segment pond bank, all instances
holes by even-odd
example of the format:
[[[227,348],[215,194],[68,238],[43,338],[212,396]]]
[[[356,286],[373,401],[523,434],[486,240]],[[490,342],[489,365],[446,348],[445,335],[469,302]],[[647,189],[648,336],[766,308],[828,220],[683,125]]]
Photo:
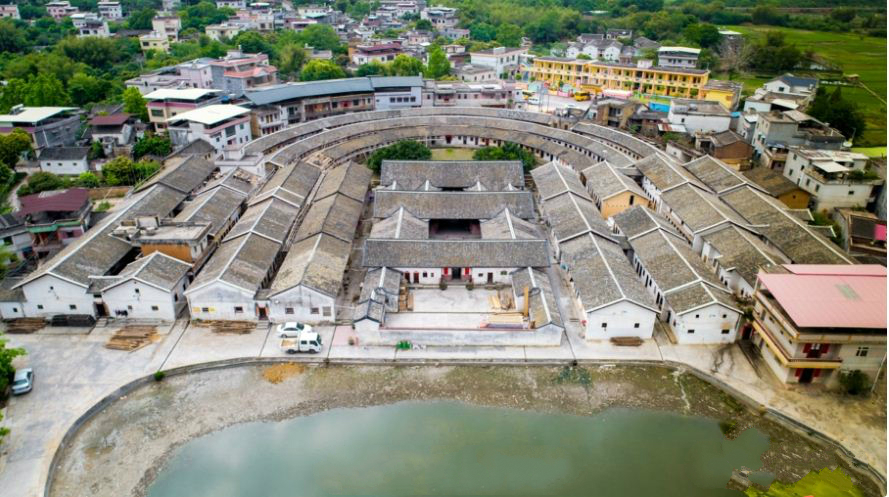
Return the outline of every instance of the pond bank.
[[[769,449],[762,455],[763,467],[748,469],[772,472],[780,482],[794,482],[813,469],[846,465],[833,450],[757,414],[723,392],[691,375],[667,368],[636,366],[607,366],[576,368],[509,366],[374,366],[288,367],[255,365],[203,371],[174,377],[135,390],[87,421],[61,452],[50,495],[73,495],[87,487],[94,496],[143,495],[172,450],[196,437],[236,424],[250,421],[281,420],[334,408],[379,405],[408,400],[452,400],[478,405],[588,415],[613,407],[654,409],[719,419],[732,437],[752,425],[771,437]],[[868,481],[860,480],[866,495],[880,495],[879,491]]]

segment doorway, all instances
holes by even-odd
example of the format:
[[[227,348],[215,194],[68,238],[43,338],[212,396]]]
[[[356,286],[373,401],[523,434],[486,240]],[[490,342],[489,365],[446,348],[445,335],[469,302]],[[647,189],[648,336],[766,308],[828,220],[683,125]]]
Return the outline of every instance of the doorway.
[[[419,284],[420,280],[419,272],[414,272],[413,275],[413,281],[415,284]]]
[[[461,280],[462,278],[462,273],[461,268],[457,267],[453,267],[450,271],[452,280]]]
[[[488,272],[487,275],[487,284],[493,284],[493,274],[492,272]]]
[[[803,370],[799,378],[799,382],[804,384],[811,383],[813,376],[814,370],[810,368],[801,369]]]

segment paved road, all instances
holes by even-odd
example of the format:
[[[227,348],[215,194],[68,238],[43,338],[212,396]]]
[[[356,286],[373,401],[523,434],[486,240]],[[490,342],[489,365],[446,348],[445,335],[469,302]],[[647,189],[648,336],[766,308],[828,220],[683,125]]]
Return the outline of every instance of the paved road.
[[[64,434],[83,412],[122,385],[160,369],[227,359],[287,356],[277,348],[277,340],[266,327],[245,335],[221,335],[193,326],[182,320],[163,333],[159,341],[137,351],[127,352],[106,349],[104,345],[113,330],[100,328],[67,334],[58,329],[45,329],[33,335],[8,335],[12,346],[25,346],[30,353],[16,365],[34,367],[36,376],[35,390],[30,394],[12,399],[7,410],[5,423],[12,431],[0,454],[0,493],[5,497],[32,497],[41,495],[51,460]],[[886,467],[885,396],[872,400],[858,401],[781,387],[760,379],[738,346],[675,346],[661,336],[638,347],[618,347],[606,342],[587,342],[577,335],[578,323],[569,323],[571,329],[558,347],[438,347],[398,352],[392,347],[349,346],[350,327],[319,327],[325,346],[320,355],[299,356],[299,360],[364,361],[473,361],[510,362],[596,360],[603,361],[640,360],[654,361],[667,360],[685,364],[709,374],[762,403],[780,410],[845,443],[857,456],[879,468]],[[557,295],[564,305],[570,304],[562,287]]]

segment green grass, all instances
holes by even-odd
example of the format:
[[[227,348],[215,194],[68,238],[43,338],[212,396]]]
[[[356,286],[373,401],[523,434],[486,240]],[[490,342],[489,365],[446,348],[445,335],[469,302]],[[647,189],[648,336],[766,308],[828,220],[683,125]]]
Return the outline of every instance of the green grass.
[[[862,153],[870,157],[877,158],[881,158],[886,157],[887,153],[887,147],[883,146],[884,147],[853,147],[852,150],[854,152]]]
[[[863,493],[855,487],[850,478],[838,468],[832,471],[826,467],[819,472],[813,471],[797,482],[789,485],[778,482],[773,483],[766,492],[750,487],[744,493],[749,497],[793,497],[814,496],[819,497],[823,496],[840,497],[863,497]]]
[[[472,160],[473,154],[475,150],[467,148],[432,148],[431,151],[432,155],[430,160]]]
[[[856,34],[811,31],[770,26],[727,26],[726,29],[736,30],[750,37],[760,37],[769,31],[780,31],[785,34],[786,41],[796,45],[803,51],[811,51],[828,62],[840,68],[844,75],[858,74],[860,81],[878,95],[885,96],[887,87],[887,68],[886,64],[887,42],[885,38],[868,37]],[[886,145],[887,119],[886,106],[863,88],[843,87],[843,95],[857,103],[863,109],[868,128],[862,136],[856,138],[856,142],[869,145]],[[756,76],[746,75],[734,79],[744,81],[746,91],[751,91],[765,81]],[[831,79],[831,73],[821,75],[827,79]],[[820,73],[811,73],[816,77]]]

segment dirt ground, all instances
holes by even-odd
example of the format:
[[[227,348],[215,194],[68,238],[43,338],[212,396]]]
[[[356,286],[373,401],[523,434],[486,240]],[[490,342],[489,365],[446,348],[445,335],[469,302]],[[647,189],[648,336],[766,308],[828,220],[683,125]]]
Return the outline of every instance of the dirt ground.
[[[611,407],[644,408],[707,416],[721,421],[730,437],[749,427],[755,427],[770,435],[770,448],[762,455],[763,467],[747,469],[773,472],[780,481],[792,483],[814,469],[842,466],[870,497],[880,495],[880,490],[850,471],[834,451],[760,416],[718,389],[688,374],[665,368],[633,366],[607,366],[584,368],[481,366],[322,366],[305,368],[294,365],[269,366],[247,366],[199,372],[170,378],[137,390],[104,410],[84,425],[72,442],[65,448],[55,473],[50,496],[83,495],[86,488],[91,496],[142,496],[173,450],[192,439],[237,423],[262,420],[280,420],[340,407],[359,407],[411,400],[455,400],[473,404],[589,415]]]

